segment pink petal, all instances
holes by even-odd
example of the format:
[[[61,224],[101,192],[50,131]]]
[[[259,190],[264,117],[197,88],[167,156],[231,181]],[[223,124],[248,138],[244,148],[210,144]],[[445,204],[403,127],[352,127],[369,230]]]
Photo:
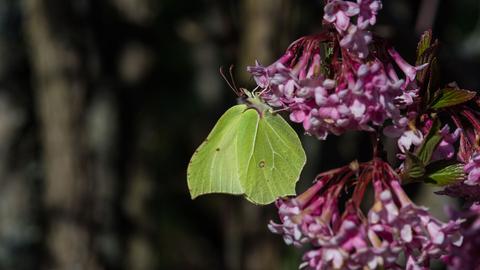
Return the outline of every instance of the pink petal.
[[[351,2],[347,2],[348,8],[345,12],[346,15],[351,17],[357,15],[360,11],[359,6],[355,3]]]
[[[343,12],[339,11],[336,15],[336,22],[335,24],[337,28],[343,30],[341,31],[346,31],[348,27],[350,22],[350,18]]]
[[[431,222],[427,224],[427,229],[429,233],[432,238],[432,242],[435,244],[439,245],[443,243],[445,239],[445,234],[442,232],[440,227],[436,224],[432,222]]]
[[[480,184],[480,168],[477,167],[470,171],[469,175],[468,173],[468,178],[466,182],[465,180],[465,184],[470,185],[476,185]]]
[[[412,241],[413,237],[412,231],[412,227],[408,224],[404,226],[403,227],[401,230],[401,236],[402,240],[403,240],[408,243]]]
[[[357,100],[354,100],[353,104],[350,107],[350,109],[352,113],[355,118],[360,118],[364,115],[366,111],[366,107],[365,104],[362,103]]]
[[[296,110],[298,111],[293,111],[290,115],[290,120],[297,123],[302,123],[304,120],[306,116],[305,112],[300,110]]]

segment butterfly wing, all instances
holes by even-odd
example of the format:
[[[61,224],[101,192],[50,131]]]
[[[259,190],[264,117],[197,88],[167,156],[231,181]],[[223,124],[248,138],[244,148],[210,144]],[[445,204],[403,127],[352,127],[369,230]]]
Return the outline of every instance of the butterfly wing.
[[[192,198],[205,194],[214,193],[242,194],[250,201],[257,204],[269,204],[279,197],[295,194],[295,186],[306,160],[305,152],[296,133],[281,116],[264,111],[262,118],[256,109],[252,109],[244,105],[238,105],[229,109],[219,120],[207,138],[194,153],[188,167],[187,174],[188,184]]]
[[[295,194],[295,185],[298,180],[302,169],[306,161],[306,156],[297,134],[283,118],[279,115],[265,112],[261,118],[256,110],[246,110],[241,120],[237,141],[239,153],[239,170],[241,182],[244,188],[246,198],[250,201],[257,204],[269,204],[279,197]]]
[[[235,105],[224,113],[212,130],[205,141],[200,145],[191,158],[187,171],[187,180],[190,193],[192,198],[205,194],[214,193],[243,194],[244,192],[241,184],[239,172],[238,151],[236,141],[239,133],[240,123],[243,117],[242,113],[247,109],[247,105]]]

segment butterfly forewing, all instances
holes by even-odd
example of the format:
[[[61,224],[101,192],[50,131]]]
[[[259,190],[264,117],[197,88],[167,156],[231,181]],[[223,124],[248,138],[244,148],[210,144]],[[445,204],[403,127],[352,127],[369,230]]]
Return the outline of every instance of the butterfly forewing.
[[[219,120],[206,139],[195,152],[190,161],[187,172],[187,179],[192,199],[202,194],[213,193],[244,194],[244,192],[240,182],[237,144],[234,143],[237,139],[238,134],[243,112],[247,109],[247,105],[238,105],[229,109]]]

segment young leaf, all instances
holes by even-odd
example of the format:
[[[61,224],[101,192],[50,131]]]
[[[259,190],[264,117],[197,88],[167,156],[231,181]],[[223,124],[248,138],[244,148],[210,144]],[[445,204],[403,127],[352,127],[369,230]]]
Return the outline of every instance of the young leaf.
[[[466,102],[470,100],[476,96],[476,92],[467,90],[451,88],[446,88],[437,92],[437,94],[430,106],[433,109],[439,109],[453,106],[461,104]]]
[[[464,180],[465,176],[464,169],[464,165],[460,163],[449,161],[437,161],[427,166],[426,171],[426,177],[425,181],[437,185],[442,186],[454,184],[460,181]]]
[[[433,94],[438,88],[438,80],[439,74],[438,61],[436,57],[438,46],[438,40],[433,40],[433,36],[431,30],[427,31],[422,35],[417,48],[417,54],[416,65],[418,66],[423,64],[428,63],[427,67],[417,72],[416,79],[420,88],[419,95],[421,98],[421,106],[422,110],[427,109]]]
[[[417,65],[422,64],[425,62],[419,63],[418,64],[418,60],[420,60],[425,51],[431,46],[432,40],[432,32],[433,31],[429,30],[423,33],[418,44],[417,49]]]
[[[438,61],[436,57],[433,57],[431,61],[430,62],[428,69],[429,69],[428,78],[428,83],[424,89],[424,94],[422,100],[423,106],[424,109],[428,103],[429,104],[433,95],[438,88],[439,82],[439,68]]]
[[[428,164],[435,149],[442,139],[442,137],[440,133],[439,134],[440,128],[440,123],[438,119],[435,119],[427,135],[426,135],[422,144],[418,149],[415,154],[423,164]]]
[[[334,52],[334,48],[333,44],[329,43],[325,43],[327,44],[323,44],[323,52],[324,56],[322,57],[326,60],[321,62],[320,71],[323,76],[327,78],[329,78],[331,75],[332,70],[331,69],[330,63],[332,63],[332,59]]]
[[[407,152],[406,155],[405,165],[403,177],[405,181],[419,179],[423,177],[425,174],[425,166],[423,162],[416,156],[413,153]]]
[[[432,69],[432,63],[436,57],[437,50],[439,45],[438,44],[438,40],[433,41],[431,31],[426,31],[422,37],[417,48],[417,54],[416,65],[418,66],[426,63],[430,64],[426,68],[418,72],[416,78],[422,88],[422,92],[427,90],[425,88],[427,85],[427,80],[431,78],[433,75],[437,76],[437,71]]]

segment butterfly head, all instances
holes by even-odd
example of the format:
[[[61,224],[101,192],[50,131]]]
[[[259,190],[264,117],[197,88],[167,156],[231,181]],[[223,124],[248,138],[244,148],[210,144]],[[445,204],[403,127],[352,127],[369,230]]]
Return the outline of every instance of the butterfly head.
[[[271,111],[271,107],[268,105],[266,103],[260,96],[259,94],[253,91],[248,91],[248,90],[244,88],[240,88],[241,92],[243,93],[246,98],[245,97],[245,102],[249,108],[255,109],[262,117],[265,112],[270,111]]]
[[[266,104],[263,100],[259,94],[254,91],[250,91],[245,88],[238,88],[233,77],[233,66],[230,66],[229,72],[230,80],[226,75],[222,66],[220,69],[220,73],[228,85],[235,93],[238,97],[239,103],[245,103],[248,107],[256,110],[262,117],[266,111],[271,111],[271,107]]]

